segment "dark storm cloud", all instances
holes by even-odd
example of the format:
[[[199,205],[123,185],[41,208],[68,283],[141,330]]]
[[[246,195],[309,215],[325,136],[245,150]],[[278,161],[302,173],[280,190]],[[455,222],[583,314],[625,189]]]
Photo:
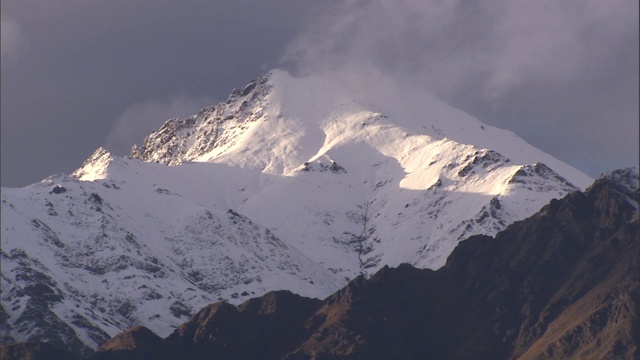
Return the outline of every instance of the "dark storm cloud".
[[[534,145],[594,176],[605,170],[638,165],[638,2],[622,0],[615,1],[489,0],[472,1],[408,0],[391,2],[382,0],[360,1],[344,1],[330,8],[289,47],[285,59],[295,65],[300,73],[339,73],[339,78],[371,85],[369,79],[382,75],[393,78],[402,85],[429,89],[453,105],[463,109],[487,123],[512,130]]]
[[[127,110],[150,103],[166,101],[161,107],[169,108],[177,96],[185,102],[203,107],[201,98],[222,99],[235,87],[240,87],[255,77],[275,66],[284,46],[295,37],[316,2],[309,0],[170,1],[166,0],[142,1],[52,0],[2,0],[2,186],[23,186],[57,172],[71,172],[97,147],[105,144],[105,135],[114,133],[117,120],[127,117]],[[145,127],[159,125],[171,115],[160,117],[155,125],[147,123]],[[200,110],[195,108],[182,115],[190,115]],[[5,61],[5,57],[11,57],[15,61]]]

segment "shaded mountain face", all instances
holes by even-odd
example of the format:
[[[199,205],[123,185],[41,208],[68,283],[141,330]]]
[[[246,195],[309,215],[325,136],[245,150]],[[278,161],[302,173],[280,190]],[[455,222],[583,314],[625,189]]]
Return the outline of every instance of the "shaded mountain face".
[[[287,290],[306,297],[324,299],[361,274],[368,277],[384,267],[408,263],[418,268],[439,269],[459,241],[478,234],[493,236],[508,225],[533,214],[552,199],[562,197],[591,183],[591,178],[534,148],[513,134],[486,125],[428,95],[403,89],[372,89],[366,94],[356,94],[322,77],[294,78],[282,71],[274,71],[231,93],[228,100],[188,118],[170,120],[132,151],[130,158],[115,156],[100,148],[72,175],[58,174],[23,189],[2,189],[0,337],[2,343],[31,340],[64,346],[86,356],[114,335],[141,324],[164,338],[205,305],[221,300],[235,305],[274,290]]]
[[[53,346],[46,342],[24,342],[22,343],[18,343],[7,345],[0,345],[0,359],[7,360],[72,360],[77,358],[71,353]]]
[[[486,236],[474,236],[460,243],[449,258],[445,266],[437,271],[418,269],[407,264],[394,268],[385,267],[368,279],[360,276],[322,302],[297,296],[287,292],[273,292],[236,307],[226,303],[208,305],[161,342],[162,354],[155,359],[464,359],[566,359],[570,358],[631,359],[639,355],[640,335],[638,308],[640,304],[640,221],[638,211],[640,199],[637,170],[621,170],[599,179],[585,192],[576,192],[560,200],[555,200],[528,219],[513,224],[493,238]],[[94,359],[115,359],[131,350],[117,347],[117,338],[108,342],[95,354]]]

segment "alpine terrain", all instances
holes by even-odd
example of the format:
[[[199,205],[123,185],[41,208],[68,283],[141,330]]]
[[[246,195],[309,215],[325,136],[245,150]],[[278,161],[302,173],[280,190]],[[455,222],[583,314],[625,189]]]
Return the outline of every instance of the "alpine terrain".
[[[295,78],[277,69],[232,92],[228,99],[189,118],[169,120],[124,158],[99,148],[72,175],[58,174],[24,188],[2,188],[1,221],[1,285],[0,332],[3,344],[37,339],[86,357],[111,337],[133,326],[143,325],[163,338],[207,304],[224,301],[235,305],[273,290],[287,290],[301,296],[323,299],[360,275],[367,278],[384,267],[408,264],[418,268],[439,269],[459,242],[473,235],[492,236],[512,223],[529,217],[550,201],[591,185],[591,178],[526,143],[512,133],[489,126],[427,94],[400,88],[373,88],[367,94],[351,91],[335,82],[319,77]]]
[[[236,307],[222,301],[205,307],[163,340],[144,327],[135,327],[118,335],[101,347],[91,360],[132,359],[492,359],[637,359],[640,354],[640,333],[638,311],[640,304],[640,233],[638,168],[617,171],[600,178],[585,193],[575,192],[560,200],[554,200],[528,219],[513,224],[493,238],[481,235],[473,236],[458,245],[443,268],[436,271],[415,268],[406,264],[393,268],[384,267],[368,279],[361,275],[324,301],[300,297],[287,291],[276,291],[247,301]]]

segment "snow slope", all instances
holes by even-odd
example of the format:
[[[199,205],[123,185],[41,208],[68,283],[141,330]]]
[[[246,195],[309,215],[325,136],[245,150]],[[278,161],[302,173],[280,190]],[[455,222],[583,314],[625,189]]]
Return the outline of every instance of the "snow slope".
[[[141,149],[134,149],[131,157],[172,165],[188,162],[213,162],[259,172],[260,194],[248,198],[238,209],[252,219],[271,228],[296,247],[309,248],[308,254],[328,268],[338,272],[346,265],[332,259],[343,258],[343,249],[336,249],[335,243],[347,244],[348,249],[358,253],[360,268],[378,264],[396,265],[405,261],[424,267],[441,267],[458,239],[480,232],[493,234],[510,222],[522,219],[536,211],[553,197],[559,197],[575,189],[571,184],[583,189],[591,183],[591,178],[531,146],[512,133],[488,126],[426,94],[400,89],[393,89],[394,98],[381,96],[372,89],[371,100],[364,95],[352,96],[343,88],[322,78],[293,78],[285,72],[276,70],[233,93],[225,104],[204,110],[193,118],[168,121],[158,132],[149,135]],[[490,208],[493,197],[495,206],[501,206],[501,223],[478,225],[474,219]],[[334,161],[344,172],[312,171],[330,167]],[[344,219],[347,212],[352,220],[342,224],[332,224],[335,217]],[[81,179],[92,179],[100,177],[88,169]],[[346,276],[351,277],[361,270],[350,267]],[[330,226],[317,218],[327,219]]]
[[[127,158],[116,157],[99,148],[72,176],[59,174],[22,189],[2,189],[2,314],[6,319],[0,327],[3,342],[39,338],[68,345],[81,354],[131,325],[144,324],[163,337],[203,305],[220,300],[238,303],[271,290],[287,289],[305,296],[324,298],[359,274],[371,274],[383,266],[410,263],[419,267],[439,268],[459,241],[473,234],[493,235],[513,222],[528,217],[552,199],[589,185],[593,179],[525,143],[513,134],[486,125],[428,95],[392,88],[393,98],[381,96],[391,90],[354,95],[337,84],[320,78],[294,78],[278,69],[233,92],[227,101],[185,119],[170,119]]]

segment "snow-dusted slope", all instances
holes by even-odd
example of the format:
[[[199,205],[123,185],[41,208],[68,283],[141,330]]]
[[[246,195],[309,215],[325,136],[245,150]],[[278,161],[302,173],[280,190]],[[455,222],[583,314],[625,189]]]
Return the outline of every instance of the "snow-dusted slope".
[[[139,323],[164,336],[194,310],[221,298],[236,303],[270,290],[288,289],[305,296],[324,298],[359,273],[371,274],[382,266],[407,262],[420,267],[439,268],[458,241],[476,233],[492,235],[514,221],[526,218],[548,202],[592,182],[589,177],[527,144],[512,133],[487,126],[425,94],[395,89],[393,99],[363,94],[354,95],[335,84],[319,78],[296,79],[281,71],[275,71],[232,93],[229,99],[192,117],[168,121],[128,158],[115,157],[100,148],[71,176],[57,175],[23,189],[2,189],[2,315],[9,319],[0,325],[3,341],[43,337],[82,349],[80,342],[94,348],[111,335]]]
[[[116,159],[112,165],[135,169],[130,179],[83,182],[65,175],[57,175],[23,189],[2,189],[2,306],[9,315],[10,332],[4,334],[19,340],[35,336],[54,337],[63,330],[65,322],[85,344],[94,347],[120,331],[137,324],[145,324],[165,335],[205,304],[222,300],[241,301],[277,288],[289,288],[321,298],[342,284],[326,270],[264,228],[220,202],[208,201],[206,193],[179,194],[153,182],[153,178],[193,179],[202,178],[202,191],[206,182],[223,179],[207,176],[212,169],[197,169],[193,172],[151,164],[142,164],[132,160]],[[53,335],[48,323],[59,328]]]
[[[384,264],[395,265],[406,261],[418,266],[437,268],[442,265],[458,239],[477,233],[493,234],[510,222],[522,219],[536,211],[553,197],[559,197],[575,189],[571,184],[584,188],[592,182],[591,178],[533,147],[512,133],[488,126],[426,94],[393,88],[393,99],[381,96],[374,88],[370,97],[360,94],[353,96],[341,87],[322,78],[294,78],[282,71],[273,71],[232,94],[226,103],[202,111],[192,118],[170,120],[157,132],[150,135],[140,149],[134,149],[131,157],[172,165],[188,162],[213,162],[255,171],[259,176],[260,192],[239,205],[240,212],[271,229],[334,272],[346,271],[347,278],[370,266],[374,271]],[[337,243],[359,258],[346,266],[341,259],[345,251]],[[83,179],[101,177],[93,170],[87,169]]]

